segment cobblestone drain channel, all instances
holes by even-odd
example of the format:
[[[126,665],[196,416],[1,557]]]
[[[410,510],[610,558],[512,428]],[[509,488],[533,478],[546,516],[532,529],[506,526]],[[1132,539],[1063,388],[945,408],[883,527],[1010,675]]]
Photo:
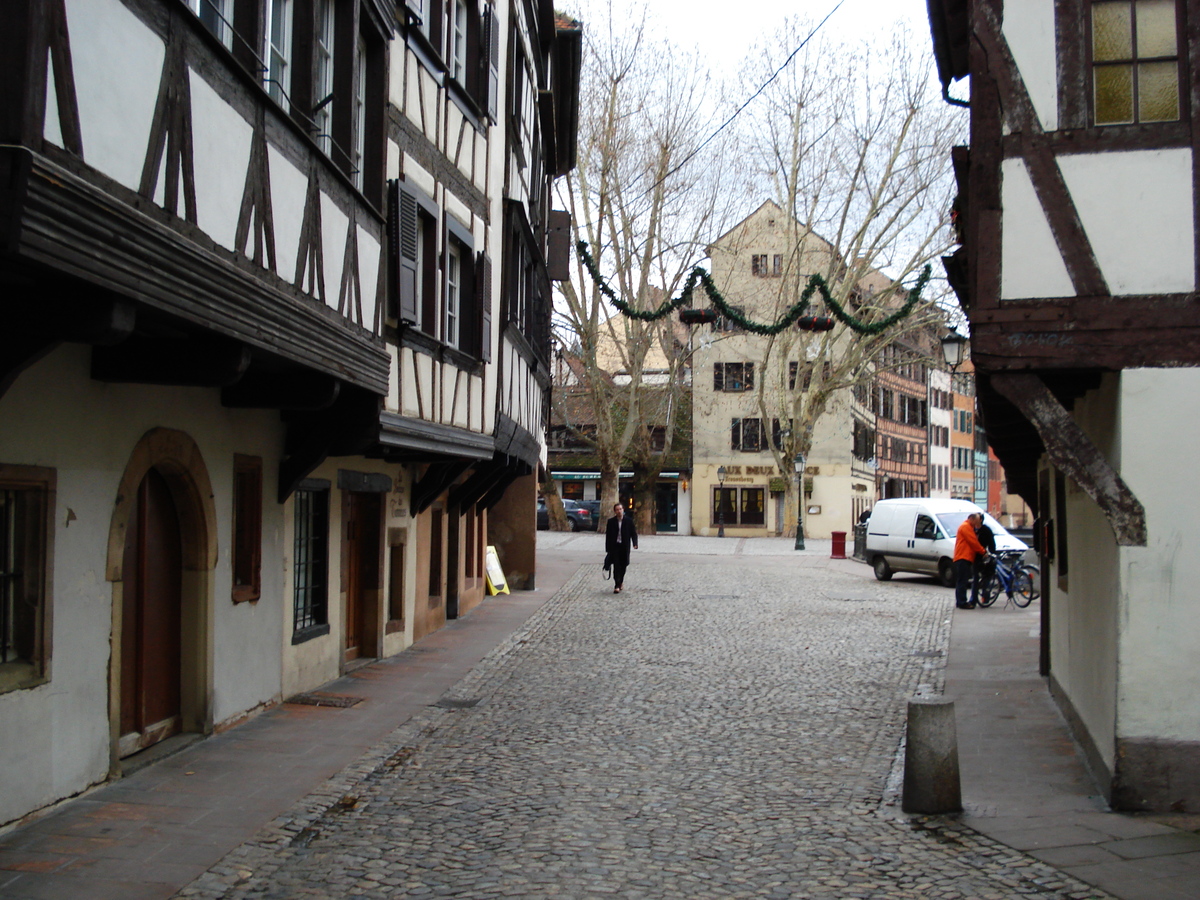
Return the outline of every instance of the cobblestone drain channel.
[[[908,697],[941,693],[950,617],[947,591],[871,583],[838,572],[771,559],[662,561],[641,557],[620,597],[587,565],[518,632],[496,649],[449,693],[443,706],[428,708],[178,894],[179,898],[594,898],[972,898],[1103,898],[1109,896],[948,819],[902,816],[892,789]]]

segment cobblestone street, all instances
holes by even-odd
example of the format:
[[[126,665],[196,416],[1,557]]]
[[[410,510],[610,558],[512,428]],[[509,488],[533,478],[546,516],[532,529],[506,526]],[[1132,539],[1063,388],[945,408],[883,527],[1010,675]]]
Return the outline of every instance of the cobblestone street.
[[[181,892],[187,898],[483,897],[558,898],[622,897],[913,898],[1103,897],[1107,895],[950,820],[913,820],[898,811],[896,772],[907,698],[940,692],[953,601],[950,593],[921,580],[876,583],[866,567],[811,556],[655,554],[648,539],[633,559],[624,594],[614,596],[595,565],[586,566],[547,604],[450,692]]]

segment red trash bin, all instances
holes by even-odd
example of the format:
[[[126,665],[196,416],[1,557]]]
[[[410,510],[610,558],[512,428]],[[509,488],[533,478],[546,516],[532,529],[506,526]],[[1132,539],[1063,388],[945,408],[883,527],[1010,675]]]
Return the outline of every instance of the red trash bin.
[[[843,531],[834,531],[831,533],[832,541],[832,546],[831,559],[846,559],[845,550],[847,533]]]

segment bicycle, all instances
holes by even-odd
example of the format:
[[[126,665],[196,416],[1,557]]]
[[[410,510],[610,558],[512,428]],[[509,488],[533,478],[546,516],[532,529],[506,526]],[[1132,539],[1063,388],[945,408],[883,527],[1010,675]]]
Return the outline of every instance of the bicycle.
[[[996,566],[980,589],[979,605],[983,607],[991,607],[1003,590],[1007,599],[1020,608],[1026,608],[1039,593],[1036,588],[1033,567],[1021,564],[1019,555],[998,554],[994,557]]]

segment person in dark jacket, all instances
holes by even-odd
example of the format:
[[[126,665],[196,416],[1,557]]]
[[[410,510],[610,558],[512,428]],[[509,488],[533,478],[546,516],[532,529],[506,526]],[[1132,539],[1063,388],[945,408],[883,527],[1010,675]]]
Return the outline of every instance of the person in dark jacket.
[[[606,532],[606,552],[612,563],[614,584],[614,594],[622,591],[624,575],[630,560],[631,548],[636,549],[638,545],[638,539],[632,518],[626,516],[622,505],[618,503],[613,506],[614,515],[607,521]]]
[[[974,580],[972,594],[973,598],[977,598],[986,586],[996,566],[995,556],[996,544],[994,533],[982,518],[975,532],[986,553],[976,558],[973,569]]]

